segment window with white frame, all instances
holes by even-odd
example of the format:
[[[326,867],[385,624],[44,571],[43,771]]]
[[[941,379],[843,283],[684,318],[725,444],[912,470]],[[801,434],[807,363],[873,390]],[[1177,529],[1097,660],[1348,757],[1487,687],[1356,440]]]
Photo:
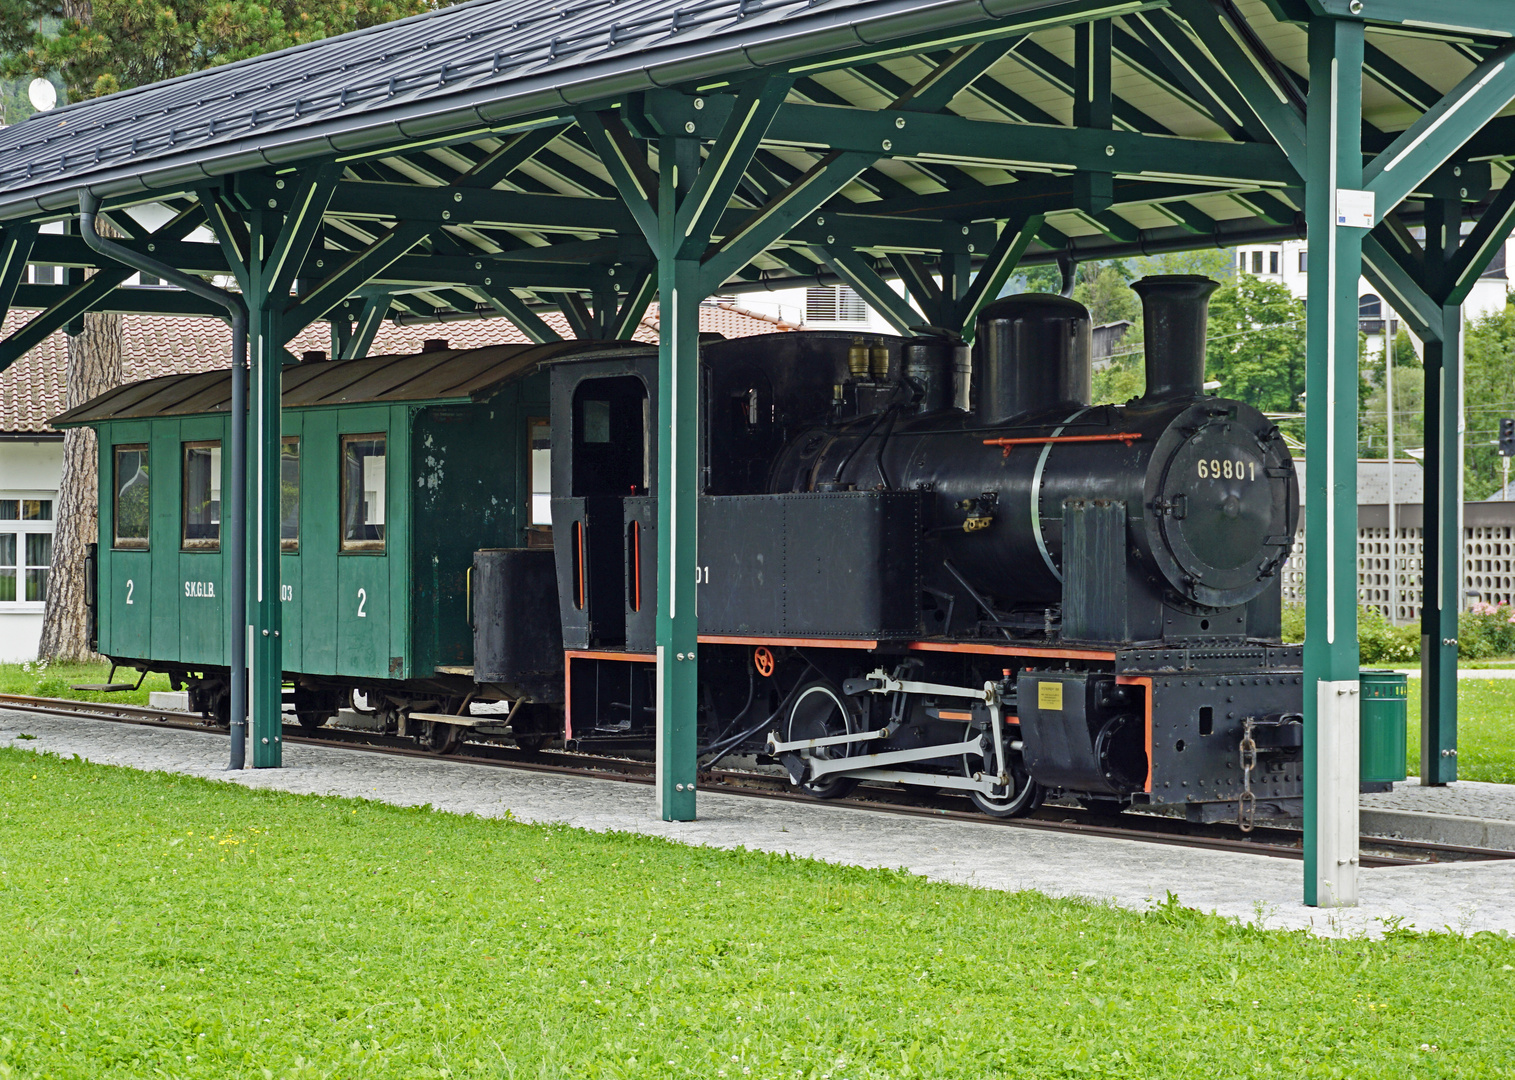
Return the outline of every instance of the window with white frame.
[[[54,528],[54,493],[0,492],[0,610],[42,610],[47,595]]]

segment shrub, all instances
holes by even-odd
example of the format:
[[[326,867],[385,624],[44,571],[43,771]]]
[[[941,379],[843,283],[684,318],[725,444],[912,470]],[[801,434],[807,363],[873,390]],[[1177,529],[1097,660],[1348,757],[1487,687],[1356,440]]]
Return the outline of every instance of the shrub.
[[[1377,607],[1364,607],[1359,609],[1358,631],[1361,663],[1365,665],[1382,665],[1401,666],[1419,662],[1420,646],[1420,631],[1418,625],[1393,626]],[[1282,616],[1282,640],[1289,642],[1303,642],[1305,635],[1305,607],[1301,604],[1284,604]]]
[[[1418,663],[1420,652],[1420,631],[1418,625],[1394,626],[1376,606],[1359,608],[1359,631],[1360,663],[1367,665],[1383,665],[1400,666],[1411,663]]]
[[[1515,656],[1515,609],[1509,605],[1475,602],[1468,610],[1461,613],[1458,622],[1458,654],[1460,660],[1477,660]],[[1418,623],[1395,626],[1374,606],[1359,609],[1359,637],[1361,662],[1366,665],[1400,665],[1419,664],[1421,631]],[[1303,604],[1284,604],[1282,621],[1282,641],[1303,642],[1305,634],[1305,609]]]
[[[1515,653],[1515,610],[1508,605],[1477,602],[1459,616],[1458,635],[1460,659],[1483,659]]]

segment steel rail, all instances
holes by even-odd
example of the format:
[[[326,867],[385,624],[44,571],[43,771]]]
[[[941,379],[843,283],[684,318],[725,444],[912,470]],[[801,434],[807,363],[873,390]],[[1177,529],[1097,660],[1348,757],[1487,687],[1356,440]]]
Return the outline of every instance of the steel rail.
[[[740,796],[1002,827],[1297,859],[1303,859],[1302,833],[1287,828],[1259,827],[1247,840],[1213,834],[1224,825],[1198,827],[1179,819],[1139,813],[1124,816],[1120,825],[1088,811],[1066,806],[1044,806],[1034,818],[998,819],[964,807],[962,798],[949,795],[933,797],[889,789],[866,789],[866,796],[821,801],[791,790],[787,777],[737,770],[718,770],[701,774],[701,790]],[[653,785],[655,768],[650,762],[561,751],[527,751],[495,744],[465,743],[471,752],[440,755],[422,749],[408,738],[346,728],[306,729],[297,724],[285,724],[284,740],[298,744],[576,777]],[[177,730],[217,733],[225,729],[198,714],[150,707],[0,693],[0,708]],[[1431,862],[1512,860],[1515,851],[1362,835],[1361,847],[1382,853],[1362,855],[1362,867],[1420,866]]]

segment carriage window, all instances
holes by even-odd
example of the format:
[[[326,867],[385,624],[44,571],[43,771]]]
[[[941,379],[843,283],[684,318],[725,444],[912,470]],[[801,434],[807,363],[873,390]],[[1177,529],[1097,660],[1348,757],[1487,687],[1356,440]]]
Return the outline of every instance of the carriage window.
[[[118,548],[145,549],[149,548],[150,495],[148,453],[146,445],[116,446],[114,456],[115,468],[113,514],[114,546]]]
[[[386,472],[385,463],[386,441],[384,434],[344,436],[342,440],[342,509],[343,517],[342,550],[347,551],[367,551],[380,552],[384,551],[385,523]]]
[[[184,443],[182,494],[182,542],[185,549],[209,551],[219,550],[220,541],[221,473],[221,446],[219,442]]]
[[[282,440],[280,464],[280,546],[282,551],[291,552],[298,551],[299,543],[300,453],[299,437],[287,437]]]
[[[551,525],[551,443],[550,420],[543,418],[529,418],[528,423],[531,502],[529,525]]]

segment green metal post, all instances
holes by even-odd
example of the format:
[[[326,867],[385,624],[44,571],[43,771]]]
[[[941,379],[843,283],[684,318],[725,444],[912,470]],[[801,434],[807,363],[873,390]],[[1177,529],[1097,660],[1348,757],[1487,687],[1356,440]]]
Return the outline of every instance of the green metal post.
[[[1316,18],[1309,27],[1310,95],[1308,105],[1306,213],[1309,242],[1306,439],[1309,463],[1306,496],[1306,549],[1310,553],[1304,655],[1305,765],[1305,904],[1328,906],[1356,903],[1359,770],[1358,754],[1357,529],[1357,286],[1365,226],[1351,214],[1362,182],[1361,101],[1364,37],[1362,23]]]
[[[1073,100],[1073,122],[1076,127],[1110,131],[1113,123],[1112,70],[1112,23],[1107,18],[1074,27],[1074,67],[1076,84]],[[1075,203],[1089,213],[1099,213],[1109,208],[1113,199],[1113,173],[1080,168],[1075,174]]]
[[[1462,401],[1462,315],[1460,306],[1441,307],[1440,340],[1425,341],[1425,423],[1422,633],[1421,785],[1442,785],[1457,779],[1457,708],[1458,618],[1461,596],[1463,418]],[[1446,295],[1444,275],[1459,243],[1461,208],[1456,201],[1440,199],[1427,203],[1425,257],[1427,290],[1433,297]]]
[[[680,152],[689,140],[664,139],[660,145],[658,207],[659,380],[658,397],[658,611],[656,629],[657,683],[657,787],[663,820],[694,820],[696,810],[695,785],[697,766],[697,573],[701,574],[697,550],[699,439],[699,382],[698,311],[703,295],[699,258],[677,258],[684,241],[677,224],[678,193],[692,181],[699,155]]]
[[[269,291],[263,247],[266,242],[264,214],[255,212],[247,216],[253,249],[248,266],[249,288],[244,298],[248,305],[250,338],[248,493],[248,574],[249,694],[254,768],[274,768],[282,766],[282,672],[279,533],[280,492],[281,398],[283,359],[278,315]]]

